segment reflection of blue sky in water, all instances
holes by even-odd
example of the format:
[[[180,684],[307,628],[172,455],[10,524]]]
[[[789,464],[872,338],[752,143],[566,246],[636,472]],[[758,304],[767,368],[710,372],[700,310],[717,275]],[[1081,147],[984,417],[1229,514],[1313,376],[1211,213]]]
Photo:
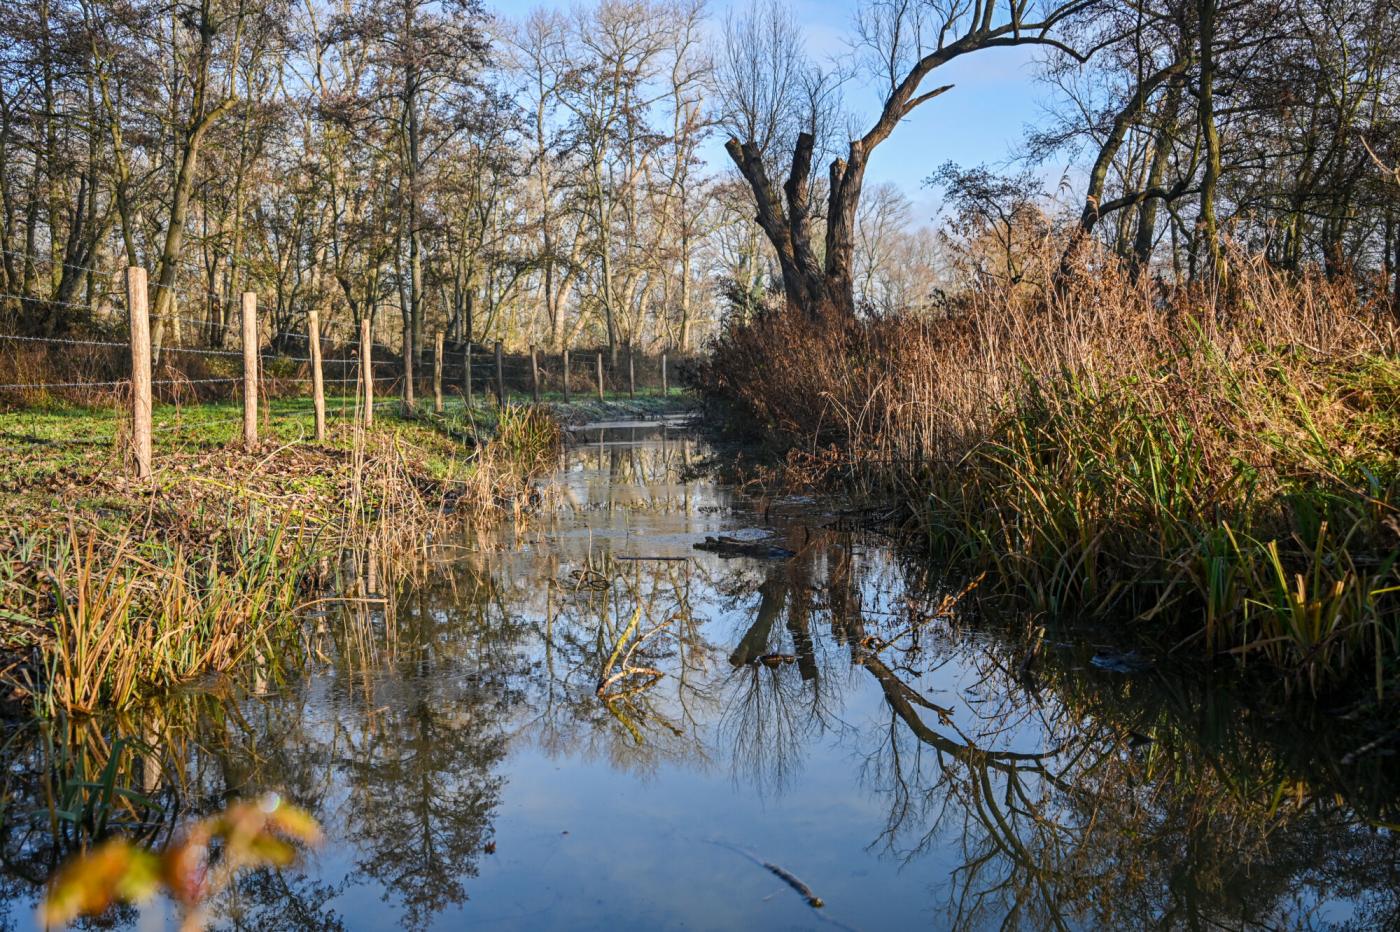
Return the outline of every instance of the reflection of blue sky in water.
[[[870,654],[861,639],[893,636],[938,598],[905,591],[906,570],[878,536],[844,530],[853,519],[811,505],[779,504],[769,518],[794,560],[725,559],[691,549],[702,535],[757,530],[766,522],[731,491],[692,475],[711,451],[673,431],[623,430],[581,437],[552,481],[549,510],[522,530],[443,543],[440,565],[420,584],[403,583],[394,614],[362,644],[325,634],[311,677],[233,706],[186,697],[202,718],[153,712],[163,753],[184,763],[189,804],[276,786],[315,811],[329,838],[301,872],[254,876],[220,907],[250,928],[823,928],[826,918],[864,929],[997,925],[1016,906],[1021,928],[1052,925],[1134,927],[1184,911],[1292,927],[1315,908],[1325,849],[1365,889],[1367,868],[1394,858],[1393,839],[1357,832],[1344,808],[1311,805],[1276,823],[1259,815],[1271,799],[1275,749],[1244,741],[1236,752],[1216,733],[1203,753],[1192,736],[1158,730],[1155,744],[1132,744],[1179,688],[1092,670],[1081,655],[1047,657],[1044,686],[1016,677],[1019,647],[941,619],[922,626],[919,651]],[[666,674],[653,688],[607,707],[593,693],[614,638],[641,605],[640,632],[674,618],[636,657]],[[1210,770],[1232,753],[1246,761],[1230,778],[1254,806],[1226,825],[1218,820],[1233,804]],[[791,887],[736,848],[789,870],[827,903],[815,914]],[[590,565],[608,571],[607,591],[578,590],[573,573]],[[33,887],[12,881],[13,917],[27,924]],[[771,651],[795,656],[774,668],[741,662]],[[1353,907],[1340,896],[1311,916],[1346,917]],[[1189,772],[1184,784],[1162,778],[1176,760]],[[685,559],[606,562],[607,555]],[[1061,691],[1081,697],[1073,710],[1056,699]],[[1188,719],[1202,703],[1187,691]]]

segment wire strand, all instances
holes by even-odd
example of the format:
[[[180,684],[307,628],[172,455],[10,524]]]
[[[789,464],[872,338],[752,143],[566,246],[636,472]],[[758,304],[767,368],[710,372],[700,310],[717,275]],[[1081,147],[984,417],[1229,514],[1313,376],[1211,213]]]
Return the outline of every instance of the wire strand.
[[[45,343],[64,345],[93,346],[121,348],[129,348],[130,342],[83,340],[77,340],[65,338],[24,336],[15,334],[0,334],[0,339],[15,341]]]

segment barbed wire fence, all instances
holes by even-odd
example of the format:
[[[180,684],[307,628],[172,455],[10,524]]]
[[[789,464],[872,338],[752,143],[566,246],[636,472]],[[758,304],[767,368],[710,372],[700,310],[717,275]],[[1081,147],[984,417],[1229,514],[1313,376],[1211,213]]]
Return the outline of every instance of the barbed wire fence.
[[[368,318],[357,326],[336,322],[323,326],[316,311],[306,312],[304,333],[264,323],[286,318],[285,310],[259,305],[256,292],[243,292],[236,308],[213,307],[207,320],[168,314],[152,319],[146,269],[134,265],[126,270],[122,289],[89,295],[89,302],[49,300],[0,292],[0,301],[77,308],[91,316],[96,296],[107,310],[109,331],[78,337],[0,331],[0,353],[8,350],[11,378],[0,377],[0,401],[63,398],[95,405],[111,404],[126,432],[115,428],[110,442],[129,443],[134,474],[140,479],[152,475],[153,438],[186,428],[180,406],[186,402],[241,402],[241,413],[225,418],[197,420],[202,427],[243,422],[242,443],[250,450],[258,447],[260,418],[308,416],[315,440],[326,441],[328,417],[371,427],[376,409],[395,407],[417,413],[420,397],[441,415],[452,397],[470,411],[493,396],[498,407],[515,398],[540,402],[546,392],[568,402],[595,392],[599,399],[638,396],[638,362],[643,363],[645,392],[670,392],[667,352],[642,358],[629,346],[605,360],[604,351],[543,353],[533,344],[525,354],[506,355],[499,340],[489,348],[473,341],[450,343],[442,330],[434,332],[431,352],[416,352],[406,327],[399,353],[374,343]],[[105,372],[90,378],[52,374],[72,371],[81,352],[108,354],[109,359],[86,358],[93,366],[105,361]],[[20,348],[41,350],[35,378],[26,379]],[[156,426],[153,421],[156,400],[176,405],[174,421]],[[211,346],[185,345],[184,326]],[[54,351],[63,352],[67,365],[55,367]],[[327,409],[327,387],[339,405]],[[100,377],[124,368],[126,378]],[[95,442],[89,438],[64,438],[69,442]],[[223,300],[216,292],[195,297]],[[261,334],[272,329],[265,346]]]

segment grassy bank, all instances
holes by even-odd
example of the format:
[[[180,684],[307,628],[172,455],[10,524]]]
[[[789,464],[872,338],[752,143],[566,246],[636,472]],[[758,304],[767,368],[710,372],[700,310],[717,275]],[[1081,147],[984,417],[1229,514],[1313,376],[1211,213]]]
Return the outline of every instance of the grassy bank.
[[[264,664],[294,663],[300,647],[300,609],[309,608],[333,587],[347,553],[383,560],[412,551],[449,521],[518,506],[526,499],[533,474],[551,461],[558,427],[542,414],[525,407],[404,417],[393,402],[382,406],[368,432],[338,418],[325,444],[312,441],[310,409],[300,401],[269,404],[258,450],[244,451],[237,405],[215,404],[158,408],[155,414],[156,474],[149,482],[134,480],[123,460],[122,421],[112,410],[63,407],[0,414],[0,490],[5,496],[0,531],[9,546],[0,567],[0,674],[10,702],[45,712],[83,712],[129,705],[149,694],[259,657]]]
[[[1045,615],[1119,619],[1158,648],[1228,657],[1245,666],[1286,671],[1288,682],[1316,693],[1363,683],[1384,696],[1400,670],[1400,375],[1395,316],[1342,285],[1243,267],[1228,298],[1133,285],[1105,263],[1057,291],[1012,286],[962,294],[946,318],[822,323],[778,311],[727,332],[699,376],[709,402],[778,441],[791,478],[840,481],[907,501],[911,522],[935,558],[989,573],[990,589]]]

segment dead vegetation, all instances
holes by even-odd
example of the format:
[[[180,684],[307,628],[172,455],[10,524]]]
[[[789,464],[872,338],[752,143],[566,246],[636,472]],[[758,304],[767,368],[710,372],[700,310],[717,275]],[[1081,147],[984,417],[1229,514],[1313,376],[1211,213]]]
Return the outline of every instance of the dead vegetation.
[[[775,310],[728,331],[699,375],[706,398],[780,439],[791,479],[846,482],[873,494],[899,496],[933,552],[989,571],[994,586],[1040,611],[1131,618],[1164,646],[1262,661],[1293,671],[1314,691],[1349,676],[1366,676],[1382,694],[1400,655],[1400,467],[1400,368],[1396,317],[1385,297],[1372,298],[1348,281],[1285,274],[1236,256],[1231,292],[1216,296],[1194,288],[1168,289],[1143,277],[1136,282],[1112,260],[1087,249],[1072,277],[1051,286],[988,282],[961,292],[939,316],[903,315],[812,323],[805,315]],[[1055,248],[1045,249],[1043,274],[1027,280],[1054,282]]]
[[[57,465],[40,457],[11,463],[4,478],[12,504],[0,523],[11,550],[0,566],[0,677],[11,699],[47,712],[81,713],[128,705],[151,693],[208,674],[228,671],[255,654],[263,663],[296,663],[302,648],[299,612],[336,591],[342,560],[370,558],[384,566],[409,560],[456,521],[527,508],[535,475],[551,461],[558,430],[540,414],[507,410],[492,435],[473,448],[454,442],[426,421],[383,418],[372,431],[345,424],[329,444],[276,441],[253,453],[215,442],[163,451],[154,481],[145,484],[112,467],[113,448],[91,447]]]

